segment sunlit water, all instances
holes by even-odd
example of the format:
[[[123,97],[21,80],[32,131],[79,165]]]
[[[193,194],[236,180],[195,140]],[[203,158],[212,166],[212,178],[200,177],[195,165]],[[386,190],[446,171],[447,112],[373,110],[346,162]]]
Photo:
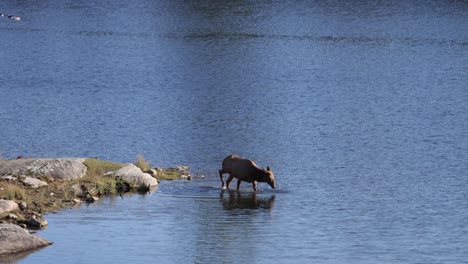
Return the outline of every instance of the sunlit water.
[[[468,4],[463,1],[189,1],[10,1],[0,3],[0,12],[22,16],[21,22],[0,17],[0,151],[6,159],[20,155],[38,157],[93,157],[120,162],[132,162],[139,152],[152,163],[159,166],[188,165],[193,172],[208,175],[204,180],[163,182],[152,194],[108,198],[94,204],[47,215],[49,227],[38,234],[55,242],[52,246],[17,259],[22,263],[138,263],[159,261],[167,263],[264,263],[268,262],[367,263],[464,263],[468,258],[468,198],[467,182],[468,160]],[[217,172],[223,158],[232,153],[253,159],[261,166],[272,166],[279,189],[273,190],[261,183],[259,193],[253,193],[250,185],[244,183],[240,193],[221,190]]]

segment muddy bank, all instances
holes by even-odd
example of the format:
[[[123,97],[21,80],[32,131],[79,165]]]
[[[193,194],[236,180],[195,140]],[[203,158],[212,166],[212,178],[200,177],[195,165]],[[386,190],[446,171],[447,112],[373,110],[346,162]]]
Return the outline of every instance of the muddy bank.
[[[4,249],[0,254],[4,254],[37,248],[38,236],[27,236],[17,228],[28,230],[45,228],[48,224],[43,214],[49,212],[75,206],[83,202],[91,203],[97,201],[101,196],[110,195],[117,195],[127,192],[147,192],[155,188],[160,180],[169,180],[189,177],[188,167],[183,166],[175,168],[153,168],[143,160],[139,160],[133,164],[123,164],[95,159],[79,158],[38,159],[32,158],[28,159],[4,160],[0,161],[0,224],[4,230],[2,241],[24,241],[20,243],[9,243],[7,247],[0,246]],[[13,239],[18,235],[25,235],[20,239]],[[43,241],[42,246],[49,245]]]

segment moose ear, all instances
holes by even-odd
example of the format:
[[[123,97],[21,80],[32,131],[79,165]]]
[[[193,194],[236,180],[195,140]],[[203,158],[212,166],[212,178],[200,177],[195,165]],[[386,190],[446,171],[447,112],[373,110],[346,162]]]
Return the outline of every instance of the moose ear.
[[[268,165],[267,167],[267,171],[271,171],[270,167]]]

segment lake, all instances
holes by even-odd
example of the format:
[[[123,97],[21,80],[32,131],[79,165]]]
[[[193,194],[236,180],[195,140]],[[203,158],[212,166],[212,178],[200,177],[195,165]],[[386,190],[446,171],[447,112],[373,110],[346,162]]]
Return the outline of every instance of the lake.
[[[124,163],[133,162],[140,153],[154,166],[190,165],[192,174],[204,174],[205,178],[164,182],[151,194],[104,198],[97,202],[46,216],[50,226],[38,234],[54,242],[53,246],[3,262],[14,263],[141,263],[145,262],[188,263],[465,263],[468,258],[468,159],[468,3],[464,1],[264,1],[181,1],[122,1],[59,0],[41,1],[24,0],[0,2],[0,13],[22,16],[19,22],[0,16],[0,152],[5,159],[17,157],[92,157]],[[223,190],[217,173],[223,159],[231,153],[236,153],[274,171],[278,188],[274,190],[264,183],[255,194],[249,184],[243,182],[240,192]]]

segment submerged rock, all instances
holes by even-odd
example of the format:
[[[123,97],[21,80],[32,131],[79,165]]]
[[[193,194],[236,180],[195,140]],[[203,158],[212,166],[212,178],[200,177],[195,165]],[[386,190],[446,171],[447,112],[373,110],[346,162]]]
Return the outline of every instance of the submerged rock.
[[[38,236],[30,234],[27,230],[24,229],[19,226],[12,224],[0,224],[0,254],[6,254],[18,252],[28,250],[34,249],[52,244],[52,242],[46,240]]]
[[[0,213],[7,212],[19,209],[19,207],[17,203],[13,201],[9,200],[6,200],[0,199]]]
[[[0,175],[26,175],[36,177],[46,176],[55,179],[61,179],[59,180],[81,178],[86,174],[87,168],[83,163],[87,159],[83,158],[29,158],[27,159],[20,159],[4,161],[0,161]]]
[[[141,185],[153,187],[158,185],[158,181],[153,177],[150,174],[142,172],[141,169],[136,166],[132,164],[130,164],[114,172],[114,176],[118,177],[128,182],[134,183],[136,185]]]

